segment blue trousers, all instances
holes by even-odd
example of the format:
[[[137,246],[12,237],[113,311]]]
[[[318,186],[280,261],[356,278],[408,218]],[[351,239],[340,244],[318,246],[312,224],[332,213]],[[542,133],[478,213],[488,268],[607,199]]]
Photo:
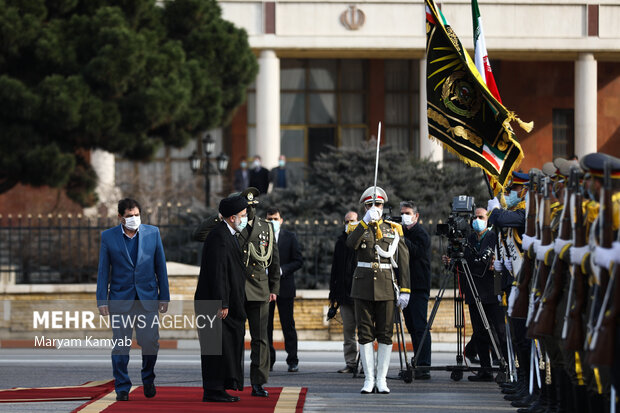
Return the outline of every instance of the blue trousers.
[[[417,366],[431,366],[431,336],[429,331],[426,337],[422,348],[420,349],[422,337],[427,325],[427,321],[429,293],[424,291],[415,291],[414,289],[411,293],[408,305],[403,311],[406,327],[411,336],[414,353],[420,351]]]
[[[155,376],[154,369],[157,358],[157,354],[159,347],[158,341],[159,337],[158,324],[154,324],[153,320],[157,317],[157,311],[146,311],[137,299],[128,312],[120,314],[112,314],[111,319],[113,338],[115,344],[111,354],[113,373],[115,380],[115,389],[117,393],[123,391],[129,392],[132,384],[127,371],[132,334],[135,327],[137,343],[142,347],[142,365],[141,376],[143,384],[150,384],[154,382]]]

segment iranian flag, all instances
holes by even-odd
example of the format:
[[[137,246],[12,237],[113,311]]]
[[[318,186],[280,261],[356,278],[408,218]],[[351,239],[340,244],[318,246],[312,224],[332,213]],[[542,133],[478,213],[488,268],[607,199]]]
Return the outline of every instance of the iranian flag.
[[[500,172],[504,163],[505,155],[503,152],[496,148],[489,146],[485,143],[483,149],[482,155],[488,162],[492,164],[497,171]]]
[[[482,24],[482,21],[477,0],[472,0],[472,11],[475,49],[474,56],[475,65],[493,96],[501,103],[501,99],[495,81],[489,61]]]

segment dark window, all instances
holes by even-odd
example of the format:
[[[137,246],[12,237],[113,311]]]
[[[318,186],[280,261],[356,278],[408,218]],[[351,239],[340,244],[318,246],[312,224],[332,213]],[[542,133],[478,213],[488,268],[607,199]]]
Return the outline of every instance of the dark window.
[[[570,159],[574,154],[574,109],[553,109],[552,116],[552,120],[553,134],[552,138],[553,142],[553,159],[560,157]]]

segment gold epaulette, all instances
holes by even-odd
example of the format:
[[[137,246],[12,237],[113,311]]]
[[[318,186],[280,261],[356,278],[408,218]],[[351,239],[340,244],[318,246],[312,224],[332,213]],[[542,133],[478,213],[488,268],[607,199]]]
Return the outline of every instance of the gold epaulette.
[[[402,229],[402,225],[398,223],[387,220],[383,222],[389,223],[392,229],[398,233],[400,237],[404,236],[403,230]]]

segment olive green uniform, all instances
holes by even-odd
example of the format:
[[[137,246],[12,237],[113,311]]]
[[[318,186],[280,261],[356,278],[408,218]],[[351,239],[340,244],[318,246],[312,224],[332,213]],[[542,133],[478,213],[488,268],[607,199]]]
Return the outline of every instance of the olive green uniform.
[[[353,276],[351,295],[354,301],[359,344],[372,343],[375,339],[380,343],[391,345],[396,295],[395,287],[404,293],[410,293],[409,254],[402,233],[402,227],[398,224],[387,222],[381,220],[376,224],[368,225],[362,221],[349,235],[347,239],[347,245],[355,250],[358,264]],[[390,258],[381,257],[374,246],[378,245],[383,251],[388,251],[397,236],[399,239],[397,249],[393,257],[399,268],[393,268]],[[376,225],[381,233],[377,236]]]
[[[251,337],[250,372],[251,384],[266,384],[268,379],[270,364],[268,336],[269,306],[269,294],[278,295],[280,286],[280,270],[278,246],[276,242],[272,224],[261,218],[257,217],[245,227],[238,238],[242,249],[246,271],[246,282],[245,286],[246,298],[246,310]]]

